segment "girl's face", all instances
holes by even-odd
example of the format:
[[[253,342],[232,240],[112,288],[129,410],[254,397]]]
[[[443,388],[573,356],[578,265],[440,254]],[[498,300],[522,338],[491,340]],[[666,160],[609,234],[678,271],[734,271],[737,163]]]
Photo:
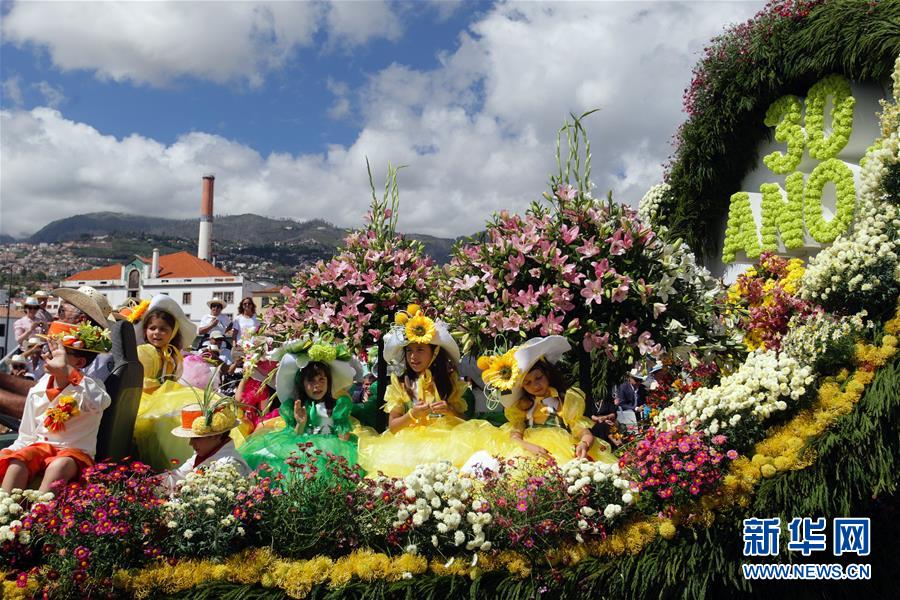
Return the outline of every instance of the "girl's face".
[[[435,350],[431,345],[419,343],[409,343],[405,349],[405,356],[407,364],[414,372],[418,374],[423,372],[429,367]]]
[[[148,342],[157,348],[162,348],[169,344],[173,336],[174,332],[173,328],[160,317],[151,317],[148,322],[145,328],[145,336]]]
[[[328,380],[325,374],[315,370],[311,375],[303,380],[304,388],[307,397],[314,401],[319,401],[324,397],[328,390]]]
[[[527,393],[536,398],[543,398],[547,396],[549,392],[550,384],[548,377],[540,368],[533,368],[525,377],[523,381],[523,387]]]

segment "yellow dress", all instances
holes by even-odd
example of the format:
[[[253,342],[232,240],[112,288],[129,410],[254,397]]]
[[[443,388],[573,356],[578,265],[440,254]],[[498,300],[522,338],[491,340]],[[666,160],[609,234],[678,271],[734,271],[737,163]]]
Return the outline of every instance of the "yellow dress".
[[[368,475],[375,476],[379,471],[389,476],[404,477],[412,472],[418,465],[442,461],[448,461],[461,468],[476,451],[483,450],[493,455],[504,446],[498,429],[484,420],[464,420],[452,415],[430,414],[420,420],[419,424],[406,427],[394,433],[389,431],[376,435],[359,435],[358,462]],[[413,404],[413,399],[396,375],[392,375],[390,384],[385,393],[384,411],[389,413],[398,408],[409,410]],[[462,381],[457,381],[453,391],[446,401],[458,414],[465,414],[467,407],[463,395],[467,387]],[[432,403],[440,401],[432,385],[423,392],[425,402]]]
[[[150,344],[140,344],[138,348],[138,357],[144,368],[144,388],[134,430],[134,438],[139,459],[160,471],[171,469],[173,464],[181,464],[194,454],[187,439],[173,436],[171,430],[181,425],[181,410],[184,406],[198,402],[204,391],[174,382],[180,374],[181,355],[173,351],[162,352]]]
[[[529,405],[524,399],[504,410],[508,423],[500,427],[506,434],[507,444],[499,453],[502,457],[525,456],[531,454],[510,437],[511,432],[518,431],[522,433],[525,441],[545,448],[559,464],[563,464],[575,458],[575,449],[585,429],[591,429],[592,421],[584,416],[585,402],[585,394],[579,389],[574,387],[568,389],[561,403],[558,392],[551,387],[549,397]],[[598,462],[615,463],[617,459],[606,442],[595,438],[588,455]]]

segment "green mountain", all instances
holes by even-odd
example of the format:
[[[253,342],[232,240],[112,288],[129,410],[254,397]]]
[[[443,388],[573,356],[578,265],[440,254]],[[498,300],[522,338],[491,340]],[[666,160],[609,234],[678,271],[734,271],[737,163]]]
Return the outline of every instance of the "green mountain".
[[[25,241],[33,243],[49,243],[71,241],[85,243],[74,250],[77,254],[113,260],[130,260],[136,253],[146,256],[157,246],[162,253],[184,250],[195,251],[199,222],[195,219],[167,219],[108,212],[99,212],[73,216],[52,222],[42,228]],[[213,228],[214,255],[236,261],[255,257],[278,262],[287,268],[302,263],[330,257],[345,236],[346,230],[320,219],[301,222],[288,218],[276,219],[253,214],[216,216]],[[409,234],[410,238],[422,241],[428,254],[441,264],[448,262],[454,240],[418,234]],[[95,238],[107,236],[103,243],[97,244]]]

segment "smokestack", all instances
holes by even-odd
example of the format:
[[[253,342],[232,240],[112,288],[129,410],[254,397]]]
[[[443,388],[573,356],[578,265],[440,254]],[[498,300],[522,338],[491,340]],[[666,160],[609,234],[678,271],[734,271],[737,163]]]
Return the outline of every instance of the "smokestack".
[[[200,224],[199,229],[198,254],[198,258],[209,261],[211,256],[213,209],[214,187],[215,175],[206,173],[203,177]]]
[[[159,274],[159,250],[156,248],[154,248],[152,254],[152,259],[150,273],[150,278],[157,278]]]

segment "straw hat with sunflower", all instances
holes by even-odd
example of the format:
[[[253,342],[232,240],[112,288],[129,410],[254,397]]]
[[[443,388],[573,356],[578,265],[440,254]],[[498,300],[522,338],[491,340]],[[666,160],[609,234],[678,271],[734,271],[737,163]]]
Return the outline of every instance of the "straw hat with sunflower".
[[[384,356],[389,363],[402,364],[404,360],[404,348],[411,343],[429,344],[444,349],[454,364],[458,366],[460,359],[460,351],[456,342],[450,334],[446,324],[439,320],[434,320],[426,315],[418,304],[410,304],[405,311],[398,312],[395,316],[395,324],[387,334],[384,341]]]
[[[513,405],[522,397],[522,384],[525,377],[538,361],[542,359],[554,364],[572,347],[564,336],[548,336],[546,337],[532,338],[521,345],[510,349],[504,353],[492,356],[488,355],[479,357],[477,365],[482,372],[482,377],[486,385],[485,390],[489,398],[495,402],[499,401],[505,408]]]

